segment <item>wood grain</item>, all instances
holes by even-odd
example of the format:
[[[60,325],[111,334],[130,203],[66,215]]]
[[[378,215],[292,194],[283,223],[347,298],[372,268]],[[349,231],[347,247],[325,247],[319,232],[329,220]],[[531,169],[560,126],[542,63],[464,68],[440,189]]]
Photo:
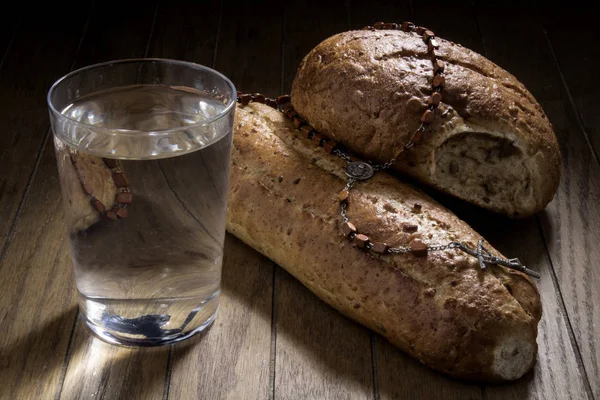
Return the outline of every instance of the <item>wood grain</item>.
[[[277,342],[275,380],[275,398],[291,399],[304,398],[334,399],[345,398],[369,398],[373,396],[372,363],[369,332],[341,315],[317,298],[286,272],[279,269],[276,282],[276,292]],[[283,89],[288,93],[297,68],[303,57],[317,44],[331,35],[348,29],[346,5],[343,1],[327,2],[308,1],[301,9],[287,2],[285,12]],[[313,11],[319,9],[318,14]]]
[[[69,362],[60,396],[61,399],[99,398],[114,399],[162,399],[169,349],[168,347],[149,349],[145,348],[137,349],[132,349],[110,345],[92,336],[83,322],[79,322],[76,327]]]
[[[338,0],[325,2],[314,0],[303,2],[303,7],[298,7],[292,3],[285,3],[285,23],[282,85],[283,93],[290,93],[291,85],[297,69],[303,58],[317,45],[322,41],[331,36],[349,29],[348,8],[345,1]]]
[[[268,260],[232,236],[226,235],[225,256],[223,267],[222,290],[219,313],[215,322],[206,334],[189,342],[176,345],[174,350],[169,391],[169,399],[262,399],[269,398],[272,393],[269,380],[272,296],[272,276],[273,264]]]
[[[560,144],[563,162],[561,183],[554,201],[537,217],[543,227],[543,234],[554,272],[558,279],[559,292],[556,297],[560,303],[564,302],[568,316],[567,324],[577,340],[573,344],[576,355],[586,368],[581,371],[589,396],[593,393],[597,398],[600,394],[600,347],[595,329],[600,323],[600,274],[596,268],[590,268],[600,257],[600,251],[595,244],[600,238],[597,227],[600,222],[600,211],[598,202],[600,179],[600,168],[595,162],[574,114],[563,91],[560,77],[541,27],[536,21],[534,10],[524,8],[517,19],[514,14],[515,3],[500,3],[492,9],[488,3],[479,18],[490,58],[497,61],[519,78],[540,102],[552,123]],[[511,15],[511,26],[500,23]],[[562,367],[558,365],[554,368],[559,371]],[[500,19],[490,18],[492,14]]]
[[[3,133],[0,137],[0,214],[0,260],[1,262],[9,234],[13,228],[18,208],[26,190],[49,125],[47,116],[46,93],[51,84],[69,69],[78,47],[90,8],[88,4],[82,4],[78,9],[68,8],[64,10],[51,5],[43,6],[36,12],[26,18],[12,43],[10,51],[4,60],[0,74],[0,117]],[[61,30],[55,30],[56,26],[61,26]]]
[[[589,51],[597,47],[597,36],[596,32],[597,14],[590,9],[591,4],[582,4],[577,7],[562,7],[561,4],[536,2],[539,15],[562,76],[567,87],[569,95],[567,99],[577,110],[577,119],[581,124],[580,128],[585,130],[595,153],[597,162],[600,154],[600,116],[597,111],[597,86],[600,81],[598,77],[596,68],[590,66],[600,65],[600,54],[596,51]],[[564,33],[564,27],[576,22],[577,26],[577,46],[573,45],[570,35]]]
[[[535,218],[515,222],[481,212],[475,212],[465,209],[461,216],[478,230],[495,246],[506,255],[519,257],[530,266],[542,272],[542,279],[537,282],[542,297],[543,315],[539,326],[538,343],[539,347],[538,362],[533,372],[521,380],[510,385],[485,387],[485,398],[505,398],[505,396],[516,396],[520,398],[586,398],[586,381],[580,370],[577,360],[577,350],[570,341],[569,323],[562,305],[560,293],[556,294],[556,289],[553,279],[553,271],[545,256],[544,238],[540,234]],[[488,3],[479,5],[484,9],[476,13],[475,24],[463,23],[445,27],[454,31],[455,38],[459,43],[480,33],[484,33],[480,44],[472,43],[473,48],[516,75],[528,88],[537,87],[547,89],[547,76],[544,85],[537,84],[543,79],[539,74],[538,66],[521,62],[539,46],[529,42],[535,35],[531,28],[530,17],[524,12],[515,17],[514,12],[515,4],[499,3],[497,7]],[[470,4],[466,4],[461,11],[466,14],[470,12],[475,16]],[[515,48],[525,50],[520,59],[515,57]],[[544,93],[534,91],[533,94],[540,100],[544,98]],[[544,58],[537,54],[532,58],[543,64]],[[564,369],[569,371],[569,379],[564,378]],[[441,4],[436,6],[445,14],[446,10]],[[526,6],[521,6],[522,10],[526,12]],[[511,25],[504,23],[510,19]],[[535,77],[535,81],[528,78]],[[484,224],[477,221],[486,221]]]
[[[517,225],[503,218],[480,211],[474,211],[472,206],[429,190],[432,195],[455,211],[464,219],[472,225],[495,246],[508,255],[535,255],[526,257],[526,264],[542,271],[543,277],[539,283],[544,311],[538,339],[540,353],[534,372],[517,382],[508,385],[486,387],[484,395],[488,398],[501,398],[508,396],[522,398],[562,398],[566,395],[585,398],[585,382],[580,373],[575,352],[569,340],[568,322],[554,288],[551,269],[546,261],[544,244],[535,219],[523,220]],[[479,27],[475,18],[464,18],[475,13],[470,3],[451,3],[438,2],[429,5],[435,7],[439,12],[434,15],[421,8],[421,4],[416,3],[414,21],[435,30],[440,36],[454,40],[462,44],[469,43],[470,48],[485,54],[486,48],[479,34]],[[422,385],[418,387],[425,398],[455,395],[462,398],[461,390],[448,390],[448,384],[424,386],[430,391],[423,392]],[[498,18],[495,11],[482,13],[498,25],[504,25],[505,19]],[[378,357],[380,379],[385,382],[385,370],[381,364],[386,358]],[[537,76],[535,66],[530,70],[520,65],[519,71],[524,71],[530,76]],[[565,368],[569,370],[569,377],[578,377],[569,383],[560,372]],[[474,386],[469,396],[477,397],[479,389]],[[499,46],[506,45],[506,40],[497,40]],[[386,383],[381,383],[381,391],[384,396]],[[400,396],[401,392],[391,390],[393,396]],[[389,15],[392,11],[382,10],[383,14]],[[560,350],[555,348],[556,343],[561,343]],[[485,40],[488,46],[497,44]],[[497,33],[497,38],[504,38],[503,34]],[[445,391],[443,396],[439,391],[435,393],[436,389]],[[460,17],[461,23],[455,24]],[[369,7],[372,13],[374,7]],[[395,382],[391,376],[390,382]]]
[[[424,399],[442,398],[447,399],[482,399],[482,391],[479,386],[467,384],[447,377],[436,372],[404,354],[380,336],[374,335],[374,342],[375,356],[377,363],[377,373],[379,392],[381,399],[399,399],[403,398]],[[351,2],[350,7],[350,19],[354,30],[367,25],[371,25],[377,21],[392,22],[413,21],[419,24],[423,24],[411,14],[411,8],[409,2],[403,2],[392,4],[388,2],[371,2],[367,5],[363,2]]]
[[[366,26],[371,26],[378,21],[399,23],[412,20],[411,5],[408,0],[394,2],[394,5],[385,0],[375,0],[371,1],[366,5],[364,1],[356,0],[349,1],[349,20],[351,29],[360,29]]]
[[[23,212],[2,264],[0,284],[0,324],[3,328],[0,337],[0,398],[4,399],[53,397],[59,389],[63,364],[77,312],[75,294],[75,287],[64,229],[60,190],[52,147],[48,146],[42,156],[39,169],[28,197],[24,203]]]
[[[169,372],[170,378],[166,392],[169,399],[225,399],[265,399],[272,394],[272,381],[270,376],[273,263],[228,234],[225,243],[220,308],[216,321],[206,334],[173,347]],[[246,9],[247,14],[227,13],[221,17],[222,5],[217,2],[209,6],[202,4],[195,5],[189,4],[185,9],[171,3],[160,6],[154,38],[150,48],[150,54],[155,57],[179,58],[214,67],[216,63],[220,72],[233,79],[235,85],[243,84],[251,90],[266,90],[251,83],[250,76],[265,76],[264,69],[269,67],[268,60],[250,61],[258,54],[277,52],[279,48],[277,26],[282,23],[277,17],[270,21],[276,33],[275,38],[265,41],[272,32],[266,32],[247,43],[240,43],[239,38],[257,28],[251,24],[252,18],[259,18],[259,12],[265,12],[264,8]],[[245,71],[238,68],[238,62],[247,62]],[[234,4],[226,4],[230,11]]]
[[[374,22],[411,20],[430,27],[440,35],[483,53],[518,77],[540,101],[555,128],[563,154],[563,178],[556,199],[538,217],[520,221],[508,221],[433,192],[506,255],[517,256],[543,276],[538,283],[544,310],[538,337],[539,355],[534,371],[515,383],[489,386],[472,385],[447,378],[405,356],[387,342],[330,309],[279,267],[230,236],[226,240],[221,309],[214,326],[204,335],[170,348],[132,350],[110,346],[92,337],[81,323],[76,324],[75,289],[64,231],[56,167],[51,142],[43,146],[48,127],[45,94],[50,84],[74,66],[144,54],[155,8],[145,3],[97,3],[92,14],[91,4],[81,3],[77,9],[52,5],[30,10],[19,29],[19,14],[6,11],[0,15],[0,116],[4,132],[0,137],[0,294],[0,398],[275,398],[442,398],[531,399],[600,398],[600,347],[596,330],[600,323],[600,273],[594,266],[600,258],[599,238],[600,169],[582,129],[598,155],[600,143],[594,80],[598,54],[594,52],[593,15],[587,8],[538,4],[536,9],[520,2],[451,2],[405,2],[391,4],[378,0],[363,2],[352,0],[298,5],[273,1],[238,4],[232,1],[207,5],[175,2],[161,2],[148,55],[189,60],[216,67],[231,78],[240,90],[259,91],[274,96],[289,90],[298,63],[310,49],[327,36],[347,29],[348,20],[354,29]],[[79,43],[88,16],[93,16],[83,43]],[[565,35],[563,27],[576,25],[578,34]]]
[[[100,397],[109,398],[136,398],[143,399],[162,398],[163,388],[167,372],[168,348],[147,350],[143,349],[132,350],[106,344],[91,334],[85,323],[78,323],[74,332],[74,337],[69,356],[66,361],[66,371],[61,393],[61,398],[67,399]],[[95,9],[80,53],[75,63],[76,67],[113,59],[139,57],[144,56],[152,28],[156,4],[144,2],[130,2],[119,7],[119,14],[112,13],[117,3],[109,4]],[[110,29],[105,25],[110,18]]]
[[[27,198],[23,198],[37,159],[46,138],[48,125],[45,92],[51,83],[70,67],[84,28],[89,7],[82,5],[77,12],[50,7],[42,7],[27,18],[13,42],[0,71],[0,118],[3,122],[3,133],[0,138],[0,218],[3,222],[0,227],[0,324],[2,331],[0,338],[0,398],[30,398],[53,397],[59,388],[63,364],[76,313],[72,294],[74,289],[66,243],[63,237],[62,211],[55,162],[50,146],[40,159],[41,170]],[[17,225],[15,220],[21,204],[24,210]],[[57,25],[65,27],[59,31],[53,31]],[[9,231],[12,240],[8,246]]]
[[[3,309],[7,310],[2,316],[3,323],[11,319],[10,333],[2,337],[3,350],[8,356],[3,358],[3,374],[7,375],[6,382],[13,382],[18,385],[3,385],[6,395],[15,398],[52,397],[61,387],[60,380],[76,313],[74,284],[67,244],[65,239],[59,186],[51,141],[46,146],[33,182],[13,239],[7,251],[2,270],[3,275],[2,284],[9,286],[3,289]],[[105,361],[112,358],[109,348],[93,355],[77,347],[72,349],[78,360],[85,359],[88,366],[100,371],[100,376],[110,375],[105,371],[115,365]],[[103,388],[87,384],[83,370],[67,369],[67,386],[62,388],[64,396],[73,395],[84,389],[97,392]],[[101,35],[107,44],[111,42],[111,32],[105,28],[106,14],[97,11],[90,27],[92,41],[88,48],[96,49],[96,39]],[[79,60],[80,65],[99,60],[94,57],[127,56],[132,50],[119,35],[112,37],[113,42],[120,42],[127,51],[119,54],[116,43],[111,45],[112,52],[105,51],[101,54],[83,51]],[[99,346],[91,344],[98,342],[80,327],[78,339],[73,342],[77,346],[88,343],[87,351]],[[127,376],[121,368],[118,374],[112,374],[111,387],[116,387],[115,382],[126,382]],[[127,13],[125,8],[121,8],[123,12],[122,26],[138,27]],[[61,67],[63,71],[55,71],[55,78],[68,70],[69,61]],[[46,122],[46,112],[44,103],[44,117],[39,117],[39,123]],[[118,19],[113,17],[113,26],[119,27]],[[62,64],[56,63],[52,68],[58,68]],[[143,54],[145,41],[139,52]],[[74,388],[70,387],[71,382],[77,384]],[[136,14],[140,15],[138,10],[130,10]],[[137,370],[137,364],[129,372]],[[64,21],[65,26],[73,21]],[[8,307],[10,303],[19,307]]]
[[[21,21],[20,17],[15,18],[15,16],[10,13],[4,12],[0,17],[0,70],[1,70],[3,62],[8,54],[10,47],[14,39]]]
[[[148,57],[168,58],[189,61],[212,67],[214,60],[222,6],[221,1],[214,1],[207,4],[196,4],[190,3],[183,7],[176,3],[168,2],[161,3],[158,10],[153,37],[150,43]]]
[[[275,383],[275,399],[367,399],[373,396],[373,381],[369,334],[368,330],[358,325],[325,304],[285,271],[280,270],[277,291],[277,345]]]
[[[465,399],[482,399],[482,391],[480,387],[474,384],[464,383],[441,374],[407,356],[383,338],[377,335],[374,342],[378,369],[380,399],[387,399]]]
[[[219,32],[219,40],[214,67],[232,80],[238,91],[250,93],[259,92],[271,97],[280,95],[281,60],[282,2],[270,0],[257,2],[238,2],[229,0],[224,2],[222,18],[222,25]]]

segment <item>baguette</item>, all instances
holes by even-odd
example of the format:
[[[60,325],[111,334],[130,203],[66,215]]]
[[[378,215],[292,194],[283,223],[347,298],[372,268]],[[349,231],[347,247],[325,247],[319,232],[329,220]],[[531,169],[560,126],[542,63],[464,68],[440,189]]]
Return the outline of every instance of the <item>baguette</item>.
[[[396,163],[393,169],[413,177],[426,184],[487,209],[514,217],[528,216],[542,210],[553,197],[559,184],[560,168],[559,148],[551,125],[538,102],[515,77],[477,53],[449,41],[437,39],[439,46],[435,55],[445,63],[445,81],[442,102],[435,112],[434,122],[420,143]],[[432,89],[433,66],[425,43],[419,34],[395,30],[364,30],[341,33],[323,41],[305,57],[298,69],[291,92],[293,107],[318,131],[342,143],[365,158],[382,162],[388,161],[408,140],[418,127]]]
[[[539,295],[533,282],[525,274],[494,265],[481,271],[476,259],[456,250],[430,252],[427,257],[417,257],[411,254],[379,255],[356,248],[340,231],[338,193],[345,186],[344,162],[299,135],[298,130],[279,112],[263,104],[251,103],[237,109],[235,120],[227,224],[228,231],[284,268],[325,302],[354,320],[379,333],[405,352],[434,369],[462,379],[493,382],[517,379],[530,369],[535,362],[537,350],[536,336],[541,310]],[[405,246],[416,237],[429,244],[444,244],[457,239],[474,247],[480,237],[465,223],[423,193],[382,172],[356,186],[350,193],[348,215],[360,231],[377,241],[384,241],[392,246]],[[417,232],[407,233],[402,230],[403,223],[418,225]]]

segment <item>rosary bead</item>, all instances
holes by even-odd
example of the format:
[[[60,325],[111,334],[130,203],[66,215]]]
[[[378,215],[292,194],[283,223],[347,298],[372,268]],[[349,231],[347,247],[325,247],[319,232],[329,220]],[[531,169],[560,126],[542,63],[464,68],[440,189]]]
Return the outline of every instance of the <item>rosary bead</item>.
[[[347,237],[354,233],[356,233],[356,229],[354,225],[350,222],[343,222],[341,226],[342,233]]]
[[[357,234],[353,239],[353,241],[359,248],[364,249],[367,245],[368,242],[369,244],[369,239],[366,235],[362,234]]]
[[[429,30],[425,30],[425,32],[423,34],[423,40],[428,41],[430,39],[435,37],[435,35],[433,31]]]
[[[385,243],[381,242],[377,242],[372,244],[372,249],[374,252],[382,254],[387,253],[389,246]]]
[[[343,189],[339,194],[338,198],[340,203],[348,203],[349,193],[349,191],[345,189]]]
[[[266,105],[271,107],[277,109],[278,105],[276,101],[272,99],[266,99],[265,102]]]
[[[427,245],[419,240],[414,240],[410,243],[410,247],[412,254],[418,257],[422,257],[427,256],[427,252],[428,250]]]
[[[117,173],[113,173],[112,177],[114,182],[117,187],[128,187],[129,185],[129,181],[126,174],[121,172]]]
[[[106,208],[104,204],[99,200],[95,199],[94,198],[91,202],[92,205],[96,211],[100,213],[104,212]]]
[[[428,47],[428,51],[432,51],[439,48],[439,44],[438,44],[437,40],[432,38],[427,43]]]
[[[440,103],[442,99],[442,97],[441,93],[437,92],[434,92],[431,96],[428,102],[428,105],[433,105],[431,106],[437,107]]]
[[[125,192],[121,192],[116,195],[116,202],[122,204],[131,204],[133,199],[133,197],[132,193]]]
[[[293,108],[289,108],[285,113],[288,118],[292,120],[294,120],[292,119],[298,115],[298,114]]]
[[[303,134],[303,136],[310,139],[313,136],[311,135],[314,130],[314,128],[309,125],[305,125],[301,127],[301,131]]]
[[[434,112],[430,110],[426,110],[423,114],[420,120],[422,122],[420,123],[426,124],[428,125],[432,123],[434,118]]]
[[[442,60],[437,59],[434,63],[434,73],[436,74],[444,72],[445,64]]]
[[[337,146],[337,142],[330,140],[326,142],[323,147],[327,153],[331,153],[335,150]]]
[[[115,212],[116,216],[122,219],[126,218],[128,215],[127,209],[123,207],[119,207]]]
[[[412,143],[416,144],[420,142],[422,139],[422,132],[421,130],[417,130],[414,134],[411,139]]]
[[[266,98],[265,97],[265,96],[259,93],[255,93],[254,95],[253,93],[253,101],[255,102],[264,103]]]
[[[305,125],[306,125],[306,121],[303,118],[299,117],[295,117],[293,120],[293,122],[297,129],[298,128],[299,128]]]
[[[291,98],[289,95],[282,95],[277,97],[277,103],[280,105],[282,105],[290,102]]]
[[[322,140],[324,140],[324,136],[320,134],[316,133],[312,136],[312,140],[317,146],[321,145]]]
[[[404,232],[413,233],[417,231],[418,229],[418,225],[409,223],[405,223],[404,225],[403,223],[403,230]]]
[[[433,80],[433,87],[435,88],[439,88],[437,87],[443,88],[445,84],[445,79],[444,75],[439,74],[435,76]]]
[[[252,96],[249,94],[243,94],[239,96],[239,101],[240,101],[242,105],[248,105],[250,101]]]

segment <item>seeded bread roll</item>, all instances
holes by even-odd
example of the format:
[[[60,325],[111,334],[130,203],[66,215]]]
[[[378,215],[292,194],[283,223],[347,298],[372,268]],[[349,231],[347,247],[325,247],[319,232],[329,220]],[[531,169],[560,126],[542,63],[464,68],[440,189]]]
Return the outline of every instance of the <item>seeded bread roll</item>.
[[[252,103],[237,109],[234,130],[227,230],[283,267],[324,301],[344,314],[382,335],[408,354],[433,368],[459,378],[483,381],[500,381],[517,379],[533,366],[537,351],[537,327],[541,313],[539,294],[531,280],[521,273],[493,265],[483,272],[475,259],[457,250],[431,252],[424,258],[412,254],[380,255],[358,249],[341,233],[338,194],[345,185],[344,162],[299,135],[299,131],[279,112],[262,104]],[[348,214],[351,221],[374,242],[385,242],[392,246],[407,246],[414,238],[429,244],[443,244],[457,240],[475,246],[480,236],[450,212],[421,192],[381,171],[368,181],[361,182],[350,192]],[[417,229],[411,233],[403,230],[406,225],[416,225]]]
[[[515,77],[477,53],[448,41],[437,39],[439,47],[434,54],[445,63],[445,84],[442,102],[435,112],[435,119],[423,140],[397,163],[394,168],[438,189],[482,207],[514,217],[531,215],[543,209],[553,197],[559,181],[560,169],[559,147],[551,126],[541,107],[527,90]],[[418,127],[432,90],[433,66],[426,44],[419,34],[394,30],[343,32],[322,42],[303,59],[292,86],[292,106],[316,129],[349,147],[352,151],[372,160],[387,161],[405,144]]]

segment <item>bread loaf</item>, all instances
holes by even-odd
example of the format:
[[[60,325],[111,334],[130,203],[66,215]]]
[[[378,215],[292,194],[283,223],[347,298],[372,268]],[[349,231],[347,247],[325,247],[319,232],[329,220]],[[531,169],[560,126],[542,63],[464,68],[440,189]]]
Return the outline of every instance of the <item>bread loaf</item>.
[[[481,271],[476,259],[456,250],[430,252],[425,258],[409,254],[381,255],[358,249],[341,233],[338,194],[345,184],[344,162],[300,136],[299,132],[280,112],[261,104],[251,103],[237,109],[235,121],[227,225],[228,231],[283,267],[325,302],[349,317],[382,335],[408,354],[433,368],[456,377],[484,381],[499,381],[517,379],[529,370],[535,362],[537,350],[536,338],[541,309],[538,290],[526,275],[494,265]],[[361,182],[350,192],[348,216],[370,238],[394,246],[407,245],[416,237],[429,244],[444,244],[457,239],[474,247],[480,236],[466,224],[427,196],[381,171],[368,181]],[[416,233],[403,232],[403,224],[417,225]]]
[[[434,122],[420,143],[402,158],[394,168],[436,188],[482,207],[515,217],[530,215],[544,208],[554,195],[559,181],[560,169],[560,153],[553,130],[541,107],[527,90],[515,77],[477,53],[448,41],[437,39],[439,45],[434,54],[445,63],[445,83],[442,102],[436,110]],[[408,140],[418,127],[432,90],[433,67],[427,46],[419,34],[394,30],[365,30],[341,33],[322,42],[305,57],[298,69],[291,91],[293,106],[316,129],[369,159],[384,162],[389,160]]]

